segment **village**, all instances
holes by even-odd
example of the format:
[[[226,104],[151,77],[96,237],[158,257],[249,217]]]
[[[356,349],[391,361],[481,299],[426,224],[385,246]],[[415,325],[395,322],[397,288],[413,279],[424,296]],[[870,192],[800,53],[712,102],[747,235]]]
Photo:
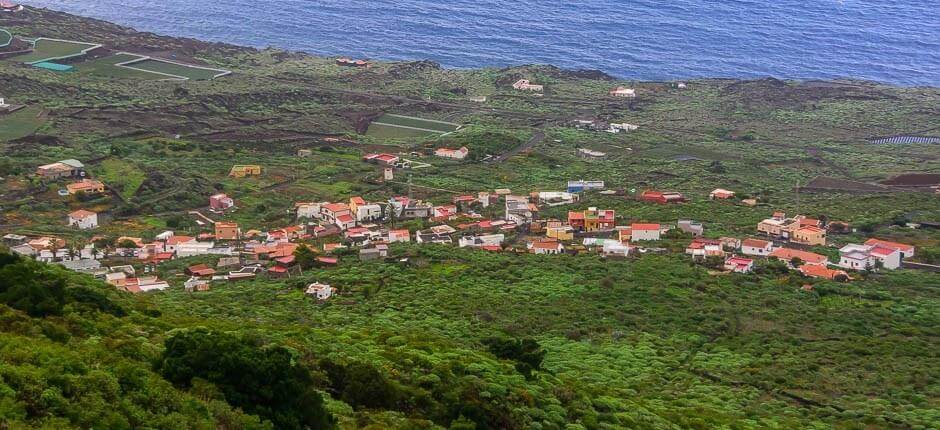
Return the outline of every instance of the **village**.
[[[691,262],[707,267],[714,274],[749,274],[771,261],[778,261],[805,277],[849,283],[857,273],[899,269],[916,252],[913,246],[872,237],[863,243],[836,244],[829,236],[850,231],[848,222],[823,220],[776,211],[756,225],[750,237],[708,237],[705,224],[692,219],[666,220],[636,220],[610,209],[594,207],[567,211],[566,219],[540,216],[545,210],[577,204],[590,204],[593,195],[612,195],[601,180],[570,180],[564,190],[520,193],[505,188],[454,196],[450,202],[433,203],[398,194],[383,201],[367,201],[359,196],[335,202],[295,202],[293,209],[294,224],[264,231],[225,220],[225,215],[238,209],[236,200],[222,192],[207,197],[207,211],[216,221],[197,210],[189,212],[203,229],[195,237],[168,230],[149,238],[93,236],[77,249],[58,237],[8,234],[2,240],[17,254],[100,277],[116,287],[135,293],[170,289],[178,279],[161,279],[157,274],[159,266],[170,261],[213,256],[211,264],[196,262],[177,275],[186,291],[207,291],[211,284],[253,279],[258,276],[274,278],[297,276],[310,267],[326,268],[355,262],[396,261],[389,247],[399,243],[436,244],[478,249],[482,252],[530,253],[539,255],[594,254],[610,259],[640,258],[647,253],[669,253],[668,243],[686,242],[684,253]],[[69,159],[36,167],[35,177],[64,185],[61,196],[95,195],[109,192],[103,182],[90,178],[81,161]],[[687,201],[686,195],[675,191],[645,190],[629,197],[651,205],[679,205]],[[65,224],[76,230],[93,231],[99,226],[98,213],[80,208],[63,216]],[[391,154],[366,154],[362,161],[379,165],[385,180],[393,179],[395,169],[405,168],[399,156]],[[706,197],[714,205],[756,206],[756,199],[738,199],[735,192],[718,187]],[[261,165],[234,165],[228,174],[235,179],[262,175]],[[318,282],[310,285],[306,292],[321,301],[330,298],[335,288]],[[436,151],[435,156],[462,159],[468,151],[464,149]],[[834,260],[812,249],[838,247],[839,260]],[[421,221],[427,228],[410,230],[401,226],[408,221]]]

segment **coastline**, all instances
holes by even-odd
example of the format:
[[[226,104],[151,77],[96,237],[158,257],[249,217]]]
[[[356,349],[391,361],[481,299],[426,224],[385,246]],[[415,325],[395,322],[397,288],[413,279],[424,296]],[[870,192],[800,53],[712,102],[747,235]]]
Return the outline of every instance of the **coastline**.
[[[549,63],[529,62],[506,64],[481,64],[477,66],[462,66],[444,63],[428,58],[423,59],[418,57],[405,59],[388,58],[377,55],[363,58],[373,62],[391,64],[406,63],[433,63],[443,69],[458,71],[501,70],[535,67],[549,67],[577,74],[582,72],[601,73],[613,80],[640,83],[668,83],[682,81],[748,81],[768,79],[799,83],[808,82],[822,82],[852,85],[881,86],[903,88],[938,88],[940,84],[908,84],[847,76],[827,78],[817,77],[782,76],[773,74],[748,76],[692,75],[670,79],[654,79],[621,75],[611,71],[613,67],[564,67]],[[290,56],[308,56],[313,58],[328,59],[349,56],[346,52],[313,52],[286,46],[264,46],[238,43],[229,41],[214,41],[198,37],[183,36],[170,33],[146,31],[141,31],[131,25],[119,24],[99,18],[75,14],[55,9],[27,6],[26,12],[32,11],[56,14],[118,28],[123,31],[136,33],[170,41],[180,41],[184,44],[191,42],[196,44],[223,47],[230,49],[279,52]],[[0,15],[0,25],[5,17]]]

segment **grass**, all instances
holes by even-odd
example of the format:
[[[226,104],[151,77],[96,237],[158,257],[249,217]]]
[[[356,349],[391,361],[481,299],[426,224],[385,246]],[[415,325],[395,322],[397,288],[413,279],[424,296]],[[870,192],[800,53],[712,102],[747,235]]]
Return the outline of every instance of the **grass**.
[[[424,137],[448,133],[456,131],[458,125],[453,123],[423,119],[419,118],[390,114],[385,114],[370,124],[367,135],[379,138],[393,139],[400,138]]]
[[[146,178],[146,174],[132,163],[117,159],[109,159],[102,161],[98,169],[98,177],[103,181],[118,191],[125,200],[132,199]]]
[[[42,111],[42,106],[32,106],[4,116],[0,116],[0,141],[6,141],[18,139],[30,135],[45,123],[45,117],[39,115]]]
[[[117,54],[101,58],[76,65],[78,71],[84,73],[113,78],[126,79],[159,80],[168,78],[166,76],[139,70],[116,66],[116,64],[133,60],[142,57],[131,54]]]
[[[217,69],[206,69],[171,63],[164,61],[153,59],[147,59],[127,65],[128,67],[183,77],[194,80],[209,80],[213,78],[217,75],[225,71]]]
[[[78,42],[61,41],[46,39],[38,39],[35,43],[33,52],[15,57],[14,60],[25,63],[31,63],[78,55],[83,51],[96,45],[88,43]]]
[[[0,29],[0,47],[4,47],[8,45],[12,40],[12,34],[7,31],[3,29]]]

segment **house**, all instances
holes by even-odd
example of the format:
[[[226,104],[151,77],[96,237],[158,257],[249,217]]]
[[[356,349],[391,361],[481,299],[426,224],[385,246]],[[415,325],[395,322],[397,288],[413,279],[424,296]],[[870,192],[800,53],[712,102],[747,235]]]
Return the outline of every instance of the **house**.
[[[302,158],[307,158],[312,156],[313,152],[311,149],[298,149],[297,153],[297,157]]]
[[[614,88],[609,91],[609,96],[632,98],[636,97],[636,93],[635,89],[628,88],[621,86],[617,86],[619,87]]]
[[[607,257],[627,257],[635,248],[635,247],[617,240],[608,239],[603,241],[603,244],[601,250],[602,254]]]
[[[216,271],[205,264],[197,264],[189,267],[185,269],[185,273],[191,276],[196,277],[208,277],[214,275]]]
[[[543,91],[544,87],[543,85],[533,84],[527,79],[520,79],[513,84],[513,88],[519,90],[523,90],[530,91],[539,92]]]
[[[390,181],[394,180],[394,169],[390,167],[385,167],[383,170],[383,180],[386,181]]]
[[[741,200],[741,204],[748,207],[753,207],[757,206],[758,202],[757,199],[751,198],[749,199],[745,199]]]
[[[406,229],[399,230],[392,230],[388,231],[387,238],[387,242],[391,243],[400,242],[410,242],[410,231]]]
[[[222,192],[209,197],[209,206],[211,210],[216,211],[224,211],[233,207],[234,207],[234,200]]]
[[[595,206],[583,211],[568,211],[568,224],[575,230],[579,231],[592,232],[600,230],[609,230],[614,228],[615,224],[615,210],[598,210]]]
[[[204,280],[194,276],[184,282],[184,288],[186,292],[203,291],[209,291],[210,288],[208,280]]]
[[[328,266],[333,266],[338,265],[339,261],[339,259],[335,257],[318,256],[317,258],[316,256],[316,261],[319,265]]]
[[[391,154],[383,153],[379,154],[374,153],[368,154],[363,157],[363,161],[377,164],[385,166],[393,166],[400,161],[400,157]]]
[[[742,241],[741,248],[741,252],[746,255],[767,257],[771,254],[774,248],[773,243],[774,242],[762,240],[749,238]]]
[[[597,161],[606,160],[608,155],[605,152],[597,151],[585,148],[577,148],[577,156],[581,158],[593,161]]]
[[[735,192],[719,188],[712,191],[709,195],[709,199],[714,200],[720,200],[731,199],[735,197]]]
[[[104,193],[105,187],[103,183],[97,180],[83,179],[83,180],[66,185],[67,190],[69,195],[74,195],[80,192],[87,194],[97,194]]]
[[[308,285],[305,291],[306,295],[315,297],[318,300],[322,301],[331,298],[336,291],[336,288],[330,286],[330,285],[317,282]]]
[[[231,222],[218,221],[214,224],[215,238],[218,240],[238,240],[240,237],[240,230],[237,223]]]
[[[420,231],[415,234],[416,243],[450,244],[453,242],[450,234],[444,233],[437,233],[430,231]]]
[[[458,149],[443,148],[439,148],[435,150],[434,155],[440,157],[461,160],[465,159],[469,153],[469,149],[465,147],[462,147]]]
[[[504,234],[490,234],[492,235],[470,236],[465,236],[460,238],[458,242],[460,248],[467,247],[500,246],[505,239]]]
[[[346,230],[356,226],[356,220],[351,215],[347,214],[339,215],[335,220],[335,225],[341,229],[339,230]]]
[[[828,258],[822,255],[811,252],[782,247],[774,250],[769,256],[776,258],[786,263],[787,265],[792,267],[792,260],[797,259],[805,265],[817,265],[826,266],[828,263]]]
[[[0,0],[0,13],[13,13],[22,11],[24,8],[23,6],[15,3],[10,2],[9,0]],[[2,99],[0,99],[0,102],[2,102]]]
[[[103,269],[101,264],[98,260],[92,259],[75,259],[77,260],[64,261],[57,263],[69,270],[82,273],[87,273],[96,275],[100,275],[107,272],[106,269]]]
[[[335,62],[337,66],[352,67],[370,67],[369,62],[361,59],[355,60],[345,57],[341,57],[343,58],[338,58]]]
[[[695,237],[699,237],[703,235],[704,231],[704,227],[701,223],[690,220],[678,220],[677,226],[681,231],[687,233],[691,233]]]
[[[634,131],[640,127],[637,125],[626,123],[610,123],[609,127],[606,131],[609,133],[616,133]]]
[[[237,178],[243,178],[249,176],[257,176],[261,175],[261,165],[234,165],[230,171],[229,176]]]
[[[306,202],[299,202],[294,205],[296,213],[297,219],[308,218],[319,218],[321,214],[321,207],[322,203]]]
[[[527,198],[522,196],[505,196],[505,220],[513,222],[519,225],[523,225],[528,224],[535,220],[536,213],[538,212],[538,208],[529,202]]]
[[[454,216],[458,213],[456,205],[450,204],[452,205],[445,205],[437,206],[433,207],[432,218],[441,219],[448,219]]]
[[[556,255],[564,252],[564,247],[562,243],[554,240],[539,240],[528,243],[528,247],[532,253],[542,255]]]
[[[325,253],[330,253],[337,250],[347,248],[346,246],[340,243],[327,243],[323,245],[323,249]]]
[[[866,241],[864,245],[875,246],[880,246],[884,247],[898,250],[900,252],[902,260],[915,256],[915,247],[911,245],[872,238]]]
[[[737,256],[731,256],[725,260],[724,269],[736,273],[749,273],[753,271],[754,264],[754,260],[748,258]]]
[[[692,256],[693,260],[698,260],[710,257],[725,257],[724,247],[721,241],[713,239],[696,238],[688,245],[685,251],[687,254]]]
[[[538,192],[537,197],[539,204],[545,206],[552,207],[575,203],[579,200],[579,196],[576,194],[568,192]]]
[[[733,237],[720,237],[719,240],[725,249],[737,250],[741,248],[741,240]]]
[[[866,245],[850,244],[845,246],[840,249],[840,261],[837,266],[847,269],[856,270],[873,270],[879,263],[884,269],[894,270],[900,268],[902,260],[901,252],[895,248],[890,248],[877,243],[872,245]]]
[[[363,202],[362,204],[356,204],[354,210],[351,209],[355,215],[356,221],[361,222],[368,222],[377,221],[382,219],[382,207],[378,204],[373,203],[367,204]]]
[[[190,243],[195,243],[196,239],[193,237],[182,235],[174,235],[166,238],[163,242],[163,246],[159,251],[172,253],[176,252],[178,247],[183,244]]]
[[[651,190],[647,190],[641,193],[640,200],[643,201],[658,203],[662,204],[686,202],[686,200],[683,194],[676,192],[664,192]]]
[[[149,292],[149,291],[162,290],[169,288],[169,284],[155,276],[151,276],[147,277],[125,278],[123,281],[121,286],[127,291],[132,293]]]
[[[793,230],[789,237],[790,241],[801,244],[812,246],[824,246],[826,243],[827,232],[825,229],[811,225],[804,225]]]
[[[10,233],[3,236],[2,238],[3,244],[9,247],[17,246],[23,244],[28,240],[27,236]]]
[[[631,234],[630,241],[655,241],[661,239],[662,226],[660,224],[646,223],[633,223],[630,228]]]
[[[545,234],[547,238],[555,239],[559,241],[568,241],[573,240],[574,236],[574,229],[569,225],[563,225],[559,226],[553,226],[545,228]]]
[[[63,178],[78,177],[83,177],[85,173],[83,164],[77,160],[72,159],[69,159],[37,167],[36,175],[44,179],[55,180]]]
[[[68,226],[74,226],[80,229],[92,229],[98,227],[98,217],[97,213],[87,210],[81,209],[70,213],[68,216]]]
[[[351,211],[348,205],[343,203],[330,203],[328,204],[321,205],[321,218],[331,223],[341,225],[338,221],[340,217],[345,216],[354,221],[351,215]],[[345,217],[344,220],[348,220]]]
[[[592,181],[578,180],[576,181],[568,181],[567,186],[567,193],[578,193],[588,191],[599,190],[603,190],[605,187],[605,181]]]
[[[327,224],[325,225],[308,225],[307,230],[310,235],[317,239],[340,235],[342,231],[339,227],[334,224]]]
[[[431,204],[416,200],[413,200],[407,197],[401,196],[389,198],[389,203],[392,207],[395,218],[403,220],[410,219],[420,219],[429,218],[433,207]]]
[[[807,264],[799,267],[800,273],[807,277],[841,281],[847,281],[851,279],[846,272],[842,270],[830,269],[823,265],[811,265]]]

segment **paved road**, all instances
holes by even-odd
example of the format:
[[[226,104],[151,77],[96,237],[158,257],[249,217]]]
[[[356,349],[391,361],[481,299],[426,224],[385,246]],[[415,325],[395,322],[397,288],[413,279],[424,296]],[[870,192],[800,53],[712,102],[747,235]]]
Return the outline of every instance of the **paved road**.
[[[524,143],[490,160],[491,163],[500,163],[505,161],[509,158],[534,147],[545,139],[545,133],[540,129],[535,131],[530,139]]]

